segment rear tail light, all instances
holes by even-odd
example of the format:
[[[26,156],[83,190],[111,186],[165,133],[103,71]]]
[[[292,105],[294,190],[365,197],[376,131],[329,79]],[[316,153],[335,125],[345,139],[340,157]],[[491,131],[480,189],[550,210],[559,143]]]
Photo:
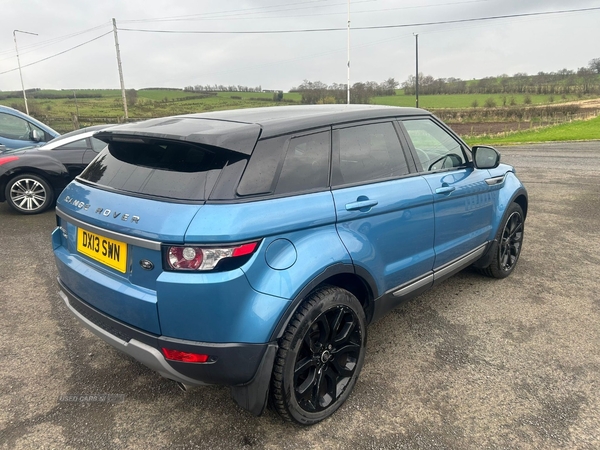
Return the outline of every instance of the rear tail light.
[[[171,270],[194,271],[209,271],[215,269],[220,262],[230,262],[234,261],[238,258],[239,265],[243,264],[247,259],[242,257],[251,255],[258,247],[259,241],[246,243],[233,246],[221,247],[178,246],[170,246],[166,247],[166,260],[167,268]],[[233,267],[228,265],[228,269]]]
[[[209,361],[210,356],[206,354],[201,354],[181,351],[172,349],[162,348],[163,353],[166,359],[174,361],[196,363],[204,363]]]
[[[19,159],[17,156],[3,156],[5,157],[0,157],[0,165],[1,165],[15,161]]]

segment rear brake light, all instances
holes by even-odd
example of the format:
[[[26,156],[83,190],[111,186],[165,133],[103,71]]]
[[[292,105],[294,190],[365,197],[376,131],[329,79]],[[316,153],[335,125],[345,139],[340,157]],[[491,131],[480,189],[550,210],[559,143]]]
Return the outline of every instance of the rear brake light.
[[[162,348],[163,353],[166,359],[174,361],[186,362],[195,363],[204,363],[209,361],[209,355],[205,354],[201,354],[181,351],[172,349]]]
[[[213,270],[218,263],[226,259],[230,259],[251,255],[258,247],[259,241],[255,241],[234,246],[222,247],[175,246],[169,246],[166,250],[166,261],[170,270],[201,271]]]
[[[1,165],[15,161],[19,159],[17,156],[6,156],[4,157],[0,157],[0,165]]]

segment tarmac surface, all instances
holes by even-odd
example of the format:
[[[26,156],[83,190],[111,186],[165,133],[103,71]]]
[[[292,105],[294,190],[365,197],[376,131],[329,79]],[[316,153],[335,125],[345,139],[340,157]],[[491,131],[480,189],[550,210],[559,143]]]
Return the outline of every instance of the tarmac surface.
[[[600,141],[499,148],[505,161],[514,165],[531,198],[522,255],[514,273],[503,281],[483,277],[468,268],[424,295],[404,304],[368,329],[367,359],[356,387],[346,404],[332,417],[308,429],[284,423],[272,410],[257,418],[242,410],[230,399],[228,387],[203,387],[184,393],[171,382],[116,351],[79,326],[59,297],[49,235],[56,223],[52,211],[36,216],[22,216],[0,203],[0,340],[0,449],[296,449],[599,449],[600,439]]]

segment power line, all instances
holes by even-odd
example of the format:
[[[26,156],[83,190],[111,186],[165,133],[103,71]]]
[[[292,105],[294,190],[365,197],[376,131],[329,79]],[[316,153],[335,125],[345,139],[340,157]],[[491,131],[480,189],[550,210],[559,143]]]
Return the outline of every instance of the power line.
[[[301,14],[253,17],[247,17],[256,14],[268,14],[280,12],[294,11],[301,9],[327,8],[335,6],[345,5],[345,3],[335,3],[326,5],[297,8],[280,9],[268,11],[242,12],[247,10],[227,11],[219,13],[208,13],[189,16],[178,16],[170,18],[141,19],[137,20],[124,20],[120,23],[161,22],[190,21],[210,21],[227,19],[228,20],[260,20],[288,18],[327,16],[340,15],[345,15],[347,12],[337,12],[306,14]],[[487,2],[497,0],[467,0],[449,3],[441,3],[425,5],[408,6],[355,11],[352,12],[353,15],[403,10],[428,8]],[[363,1],[354,1],[351,5],[370,2],[377,0],[365,0]],[[215,17],[197,17],[200,16],[211,16]],[[262,8],[253,8],[247,11],[254,9],[264,9]]]
[[[114,32],[112,30],[103,34],[92,39],[75,46],[68,49],[47,57],[33,62],[20,67],[23,68],[28,67],[50,59],[68,52],[83,46],[99,39]],[[0,75],[19,70],[18,66],[17,68],[11,69],[0,73]]]
[[[475,18],[438,21],[405,24],[387,25],[355,27],[351,30],[362,30],[391,29],[413,27],[464,23],[526,17],[563,14],[567,13],[584,12],[600,10],[600,7],[541,12],[504,15]],[[300,33],[321,32],[346,31],[346,28],[335,27],[335,28],[302,29],[288,30],[263,30],[241,31],[220,31],[198,30],[159,30],[143,29],[119,28],[119,30],[125,31],[151,33],[174,34],[283,34]]]
[[[119,21],[122,23],[160,22],[169,21],[205,20],[202,17],[215,18],[230,18],[231,16],[235,16],[261,13],[268,12],[276,12],[310,8],[321,8],[341,5],[345,5],[345,3],[341,3],[322,5],[313,5],[301,8],[286,8],[290,6],[311,4],[318,3],[322,3],[328,0],[313,0],[309,1],[306,1],[282,4],[275,6],[267,6],[232,10],[204,13],[189,15],[147,19],[125,20]],[[363,3],[376,1],[378,0],[362,0],[354,3]]]
[[[22,51],[19,53],[24,54],[29,53],[35,49],[43,48],[63,41],[107,26],[109,25],[109,21],[100,25],[81,31],[65,35],[43,41],[39,41],[21,46],[25,51]],[[0,55],[7,54],[14,54],[16,50],[12,49],[8,49],[6,50],[0,51]],[[7,58],[0,59],[0,61],[12,58],[14,55]]]

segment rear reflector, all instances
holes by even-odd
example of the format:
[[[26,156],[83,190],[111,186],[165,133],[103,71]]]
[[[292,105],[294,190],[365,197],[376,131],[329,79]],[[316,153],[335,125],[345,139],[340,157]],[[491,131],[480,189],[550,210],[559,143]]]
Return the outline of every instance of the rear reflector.
[[[195,363],[206,363],[209,359],[209,355],[186,352],[181,351],[172,349],[162,348],[163,353],[166,359],[174,361],[186,362]]]
[[[258,242],[250,242],[252,243],[243,244],[237,247],[233,250],[232,255],[233,257],[237,257],[247,255],[253,253],[256,248],[258,244]]]

